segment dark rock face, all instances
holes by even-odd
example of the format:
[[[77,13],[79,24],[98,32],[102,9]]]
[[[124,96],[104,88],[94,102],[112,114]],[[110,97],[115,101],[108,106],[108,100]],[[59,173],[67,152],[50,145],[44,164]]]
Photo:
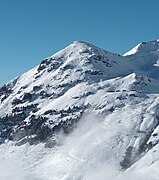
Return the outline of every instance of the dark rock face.
[[[61,121],[57,124],[52,125],[52,127],[49,126],[53,123],[52,122],[50,119],[48,122],[48,118],[40,116],[36,117],[35,115],[30,116],[29,120],[28,122],[22,121],[14,131],[10,131],[11,136],[10,139],[17,141],[17,145],[21,145],[27,142],[28,142],[31,144],[36,144],[40,142],[45,142],[50,138],[56,134],[62,131],[65,134],[67,134],[71,132],[78,122],[82,114],[81,112],[81,115],[79,117],[71,118],[71,117],[65,120],[66,121]],[[56,112],[55,110],[51,111],[51,110],[47,112],[44,113],[46,114],[54,112],[55,113],[59,113],[61,116],[66,116],[66,114],[64,115],[64,110],[61,110],[61,112]]]
[[[16,141],[17,143],[15,144],[20,145],[24,144],[28,142],[31,144],[36,144],[42,142],[46,142],[53,136],[58,133],[62,131],[65,135],[71,132],[78,122],[82,115],[85,109],[85,106],[81,107],[76,106],[70,107],[67,109],[56,110],[52,109],[53,110],[48,110],[41,116],[34,116],[36,115],[32,114],[38,110],[37,106],[39,105],[37,104],[32,104],[30,105],[18,107],[15,106],[12,110],[12,114],[6,116],[0,119],[0,123],[1,143],[5,141],[6,139]],[[61,120],[58,124],[55,124],[54,121],[46,117],[48,115],[55,115],[62,119],[62,118],[66,118],[65,120]],[[77,112],[79,114],[76,116],[70,116]],[[13,104],[19,103],[19,101],[15,100]],[[26,99],[30,98],[30,94],[28,97],[28,94]],[[27,121],[25,120],[28,119]]]
[[[56,69],[60,67],[60,61],[55,59],[55,58],[50,57],[52,58],[47,58],[42,61],[38,67],[37,71],[40,72],[44,70],[47,70],[48,72],[52,72],[51,71]]]
[[[0,89],[0,97],[2,97],[1,99],[1,104],[4,100],[7,99],[7,98],[11,93],[12,91],[11,85],[10,84],[2,86]],[[3,97],[2,96],[3,96]]]

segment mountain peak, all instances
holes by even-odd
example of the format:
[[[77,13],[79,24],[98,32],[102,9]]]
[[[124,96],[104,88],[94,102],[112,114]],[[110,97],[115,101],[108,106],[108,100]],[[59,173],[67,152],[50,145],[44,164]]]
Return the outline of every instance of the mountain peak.
[[[0,88],[0,145],[0,159],[2,170],[6,168],[6,175],[13,166],[18,167],[18,174],[23,167],[27,179],[31,179],[33,174],[33,179],[67,179],[114,179],[114,178],[104,178],[105,170],[110,162],[119,174],[134,171],[133,175],[139,171],[139,167],[143,167],[143,178],[145,178],[145,168],[149,173],[156,166],[156,172],[158,172],[159,158],[159,84],[159,65],[158,40],[149,42],[142,42],[136,47],[134,55],[124,57],[108,52],[88,43],[81,41],[74,41],[64,49],[50,57],[46,58],[36,67],[17,78],[11,81]],[[95,169],[104,171],[100,177],[93,174]],[[9,175],[7,179],[12,179],[13,175]],[[0,174],[0,179],[4,180],[3,175]],[[19,148],[13,145],[24,145]],[[118,178],[117,173],[115,173],[115,179]],[[14,165],[14,159],[19,160],[15,163]]]
[[[88,45],[90,44],[84,41],[78,40],[76,40],[71,43],[72,44],[77,45],[81,44],[85,45],[83,44]]]
[[[129,51],[124,54],[123,56],[127,56],[132,55],[138,53],[149,53],[153,51],[157,51],[159,48],[159,40],[154,40],[152,41],[142,42],[137,45]]]
[[[73,41],[73,42],[60,51],[52,55],[51,57],[55,57],[66,56],[73,53],[77,53],[76,54],[82,51],[87,51],[85,50],[89,51],[92,47],[96,47],[95,46],[83,41]]]
[[[75,49],[77,50],[77,49],[81,50],[81,49],[85,50],[83,49],[87,50],[86,49],[91,51],[95,51],[93,50],[98,51],[102,49],[90,43],[83,41],[79,40],[76,40],[72,42],[68,47],[70,47],[70,46]],[[103,51],[105,51],[104,49]]]

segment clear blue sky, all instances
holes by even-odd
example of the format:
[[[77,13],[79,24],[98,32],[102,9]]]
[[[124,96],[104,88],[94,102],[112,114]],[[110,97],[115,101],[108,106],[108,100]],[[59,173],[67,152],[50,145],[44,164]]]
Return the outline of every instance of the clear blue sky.
[[[107,50],[118,53],[123,53],[139,42],[151,40],[159,38],[159,15],[158,17],[159,0],[0,0],[0,85],[32,68],[39,63],[45,57],[49,56],[68,45],[74,40],[81,40],[89,42]]]

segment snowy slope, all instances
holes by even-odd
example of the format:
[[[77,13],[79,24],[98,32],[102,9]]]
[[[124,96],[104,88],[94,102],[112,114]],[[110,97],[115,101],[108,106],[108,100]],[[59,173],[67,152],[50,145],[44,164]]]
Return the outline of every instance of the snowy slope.
[[[158,142],[159,138],[159,71],[158,63],[159,55],[159,45],[158,40],[147,42],[141,43],[132,50],[123,56],[106,51],[88,43],[77,41],[74,42],[64,49],[50,57],[45,58],[40,65],[25,73],[21,76],[9,82],[0,88],[0,155],[0,167],[3,173],[0,173],[0,179],[5,180],[11,179],[14,180],[22,179],[37,180],[83,180],[112,179],[116,180],[131,179],[140,179],[155,180],[159,175],[157,170],[159,154]],[[148,173],[144,176],[145,171],[154,173]],[[14,170],[8,173],[9,169]]]
[[[129,51],[124,54],[123,56],[128,56],[133,55],[139,53],[137,54],[141,53],[143,54],[147,53],[150,53],[154,51],[157,51],[159,47],[159,40],[153,40],[155,41],[144,42],[140,43],[133,48]]]

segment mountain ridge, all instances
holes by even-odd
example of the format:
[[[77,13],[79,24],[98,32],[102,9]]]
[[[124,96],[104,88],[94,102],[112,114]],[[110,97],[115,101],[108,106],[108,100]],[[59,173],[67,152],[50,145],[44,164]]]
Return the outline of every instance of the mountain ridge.
[[[156,40],[144,42],[142,42],[138,44],[133,48],[124,54],[123,56],[127,56],[132,55],[136,53],[143,52],[145,53],[145,51],[150,51],[148,53],[151,51],[157,51],[159,47],[159,39]]]

